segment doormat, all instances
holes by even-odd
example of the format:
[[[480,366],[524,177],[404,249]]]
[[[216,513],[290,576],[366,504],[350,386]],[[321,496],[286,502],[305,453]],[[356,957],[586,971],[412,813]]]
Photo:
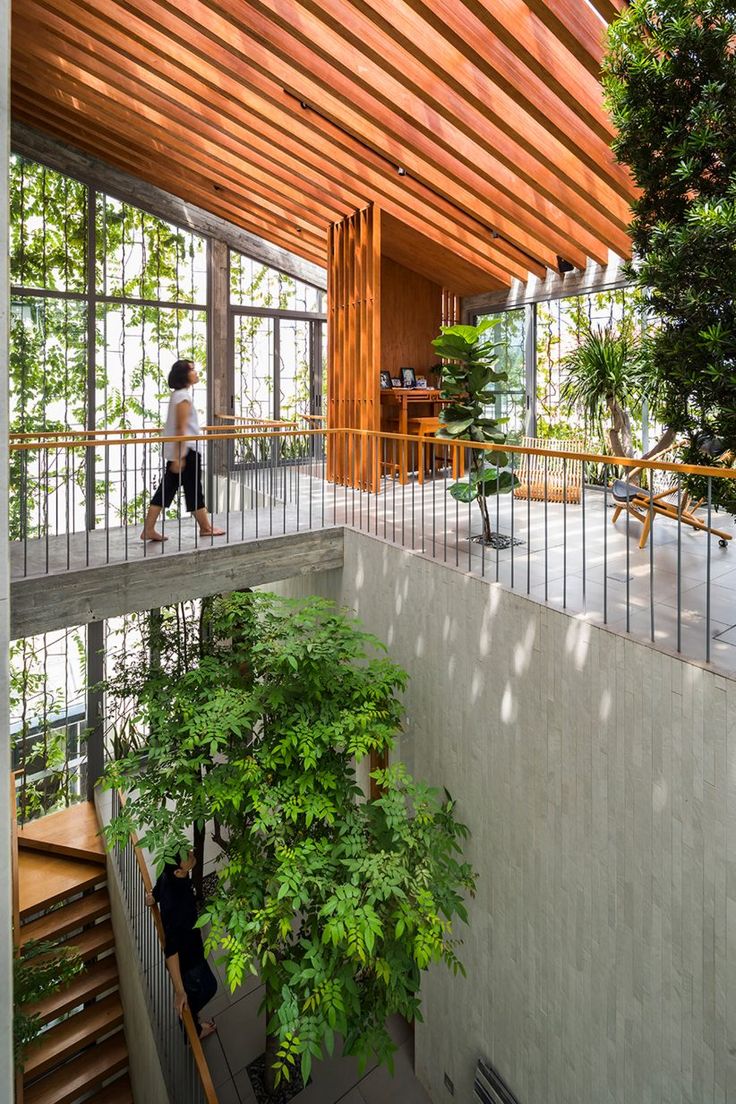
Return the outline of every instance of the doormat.
[[[526,542],[503,533],[497,532],[492,532],[489,539],[484,541],[482,535],[473,536],[470,540],[474,543],[482,544],[486,547],[490,547],[497,551],[509,549],[512,546],[520,546]]]

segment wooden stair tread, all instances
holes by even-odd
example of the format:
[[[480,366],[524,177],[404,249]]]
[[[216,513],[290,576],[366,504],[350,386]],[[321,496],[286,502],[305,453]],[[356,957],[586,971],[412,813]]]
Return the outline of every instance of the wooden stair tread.
[[[97,1038],[114,1030],[123,1023],[123,1010],[118,994],[111,994],[46,1031],[29,1051],[24,1070],[24,1082],[28,1083],[45,1074],[83,1049],[92,1045]]]
[[[20,917],[24,919],[50,906],[100,884],[106,880],[106,868],[104,864],[78,860],[31,850],[24,849],[19,852],[18,866]]]
[[[83,861],[104,862],[105,854],[104,844],[99,832],[99,824],[93,803],[85,801],[32,821],[18,829],[18,844],[20,849],[34,849],[71,857]]]
[[[114,946],[114,934],[110,919],[92,926],[67,941],[68,946],[75,949],[84,961],[91,959]]]
[[[116,958],[112,955],[90,965],[66,987],[25,1008],[26,1013],[39,1015],[42,1023],[46,1023],[64,1014],[74,1008],[95,998],[101,994],[118,986],[119,979]]]
[[[134,1098],[131,1083],[127,1073],[104,1088],[90,1099],[85,1100],[84,1104],[134,1104]]]
[[[128,1066],[128,1053],[123,1033],[119,1031],[115,1035],[80,1055],[48,1075],[39,1079],[24,1089],[24,1104],[73,1104],[82,1094],[91,1092],[101,1086],[103,1082]],[[104,1090],[100,1100],[106,1100]]]
[[[72,932],[110,913],[110,902],[107,890],[103,888],[90,893],[23,925],[20,933],[22,945],[32,939],[60,939]]]

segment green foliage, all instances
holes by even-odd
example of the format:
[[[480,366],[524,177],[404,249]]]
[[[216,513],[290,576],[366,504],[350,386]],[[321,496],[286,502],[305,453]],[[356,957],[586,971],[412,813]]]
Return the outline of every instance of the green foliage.
[[[703,436],[720,439],[732,465],[736,441],[736,307],[733,291],[736,281],[736,136],[733,121],[736,105],[736,10],[723,0],[635,0],[609,30],[609,52],[604,69],[606,91],[612,116],[619,132],[613,146],[619,160],[629,166],[641,193],[633,204],[632,236],[638,260],[632,272],[657,323],[646,344],[647,361],[663,404],[667,425],[690,440],[684,459],[701,464],[705,459],[698,446]]]
[[[159,666],[147,671],[142,655],[128,657],[140,713],[151,730],[143,757],[135,752],[108,768],[106,785],[124,787],[131,795],[122,814],[109,828],[108,841],[123,841],[134,827],[159,866],[187,847],[190,825],[214,818],[222,853],[218,887],[200,922],[209,924],[208,949],[222,948],[230,986],[237,987],[248,972],[261,972],[277,1080],[299,1064],[306,1079],[313,1060],[332,1053],[339,1033],[346,1053],[389,1062],[393,1048],[385,1023],[391,1013],[418,1017],[420,973],[434,960],[459,970],[453,918],[467,919],[462,894],[474,892],[475,875],[460,853],[467,830],[456,821],[453,801],[412,778],[401,763],[372,772],[381,796],[365,801],[354,768],[369,755],[388,753],[401,726],[402,708],[397,695],[406,686],[406,674],[383,654],[383,646],[349,617],[324,600],[286,601],[267,594],[236,594],[215,600],[202,619],[198,659],[190,655],[186,668],[174,655],[161,650]],[[131,681],[109,687],[111,694],[130,692]]]
[[[74,949],[47,941],[28,941],[23,947],[19,956],[14,959],[14,1054],[16,1065],[23,1069],[28,1050],[41,1033],[42,1023],[39,1014],[27,1012],[26,1008],[69,984],[83,968],[83,962]]]
[[[607,432],[609,450],[613,455],[626,456],[633,455],[631,427],[631,415],[640,417],[642,404],[645,398],[655,402],[651,377],[642,358],[640,348],[626,331],[616,332],[611,327],[587,329],[581,343],[563,361],[567,374],[561,396],[562,402],[570,409],[578,409],[583,413],[587,421],[595,426],[601,439],[605,437],[604,420],[611,419]]]
[[[443,408],[440,418],[441,425],[437,436],[481,444],[505,444],[507,435],[499,428],[506,420],[492,417],[488,411],[495,401],[495,388],[508,378],[506,372],[497,370],[498,358],[495,344],[485,336],[500,322],[498,318],[487,318],[477,325],[441,326],[441,335],[432,342],[442,360],[441,383],[443,397],[452,401]],[[508,468],[509,458],[504,452],[473,449],[470,453],[470,473],[467,481],[460,481],[450,486],[450,494],[459,502],[478,502],[483,524],[482,540],[487,543],[491,537],[491,523],[486,500],[490,496],[511,491],[518,480]]]

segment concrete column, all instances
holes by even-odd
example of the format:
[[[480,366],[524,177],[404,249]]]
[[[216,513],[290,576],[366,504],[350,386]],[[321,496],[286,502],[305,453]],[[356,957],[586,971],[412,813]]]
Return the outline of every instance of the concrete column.
[[[3,554],[0,558],[0,1100],[12,1101],[14,1091],[12,1040],[12,904],[10,854],[10,829],[11,817],[9,775],[10,765],[8,693],[9,606],[9,583],[8,556]],[[9,92],[10,0],[0,0],[0,541],[7,550],[8,534],[8,458],[7,443],[9,427],[8,409],[9,243],[9,199],[8,195],[10,107]]]

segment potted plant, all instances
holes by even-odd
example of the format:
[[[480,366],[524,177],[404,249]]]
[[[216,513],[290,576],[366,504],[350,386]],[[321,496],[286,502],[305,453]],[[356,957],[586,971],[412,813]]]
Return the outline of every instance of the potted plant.
[[[500,319],[486,319],[477,325],[442,326],[440,336],[431,343],[441,358],[441,395],[450,401],[440,415],[440,427],[436,436],[457,441],[463,440],[478,444],[506,444],[506,434],[499,428],[506,420],[493,418],[488,412],[495,400],[495,386],[507,380],[507,374],[497,369],[497,358],[494,345],[487,337]],[[453,498],[464,503],[477,502],[482,521],[481,535],[475,539],[486,545],[494,543],[487,500],[490,496],[511,491],[518,481],[509,466],[509,456],[501,451],[470,449],[469,479],[456,482],[448,489]]]

